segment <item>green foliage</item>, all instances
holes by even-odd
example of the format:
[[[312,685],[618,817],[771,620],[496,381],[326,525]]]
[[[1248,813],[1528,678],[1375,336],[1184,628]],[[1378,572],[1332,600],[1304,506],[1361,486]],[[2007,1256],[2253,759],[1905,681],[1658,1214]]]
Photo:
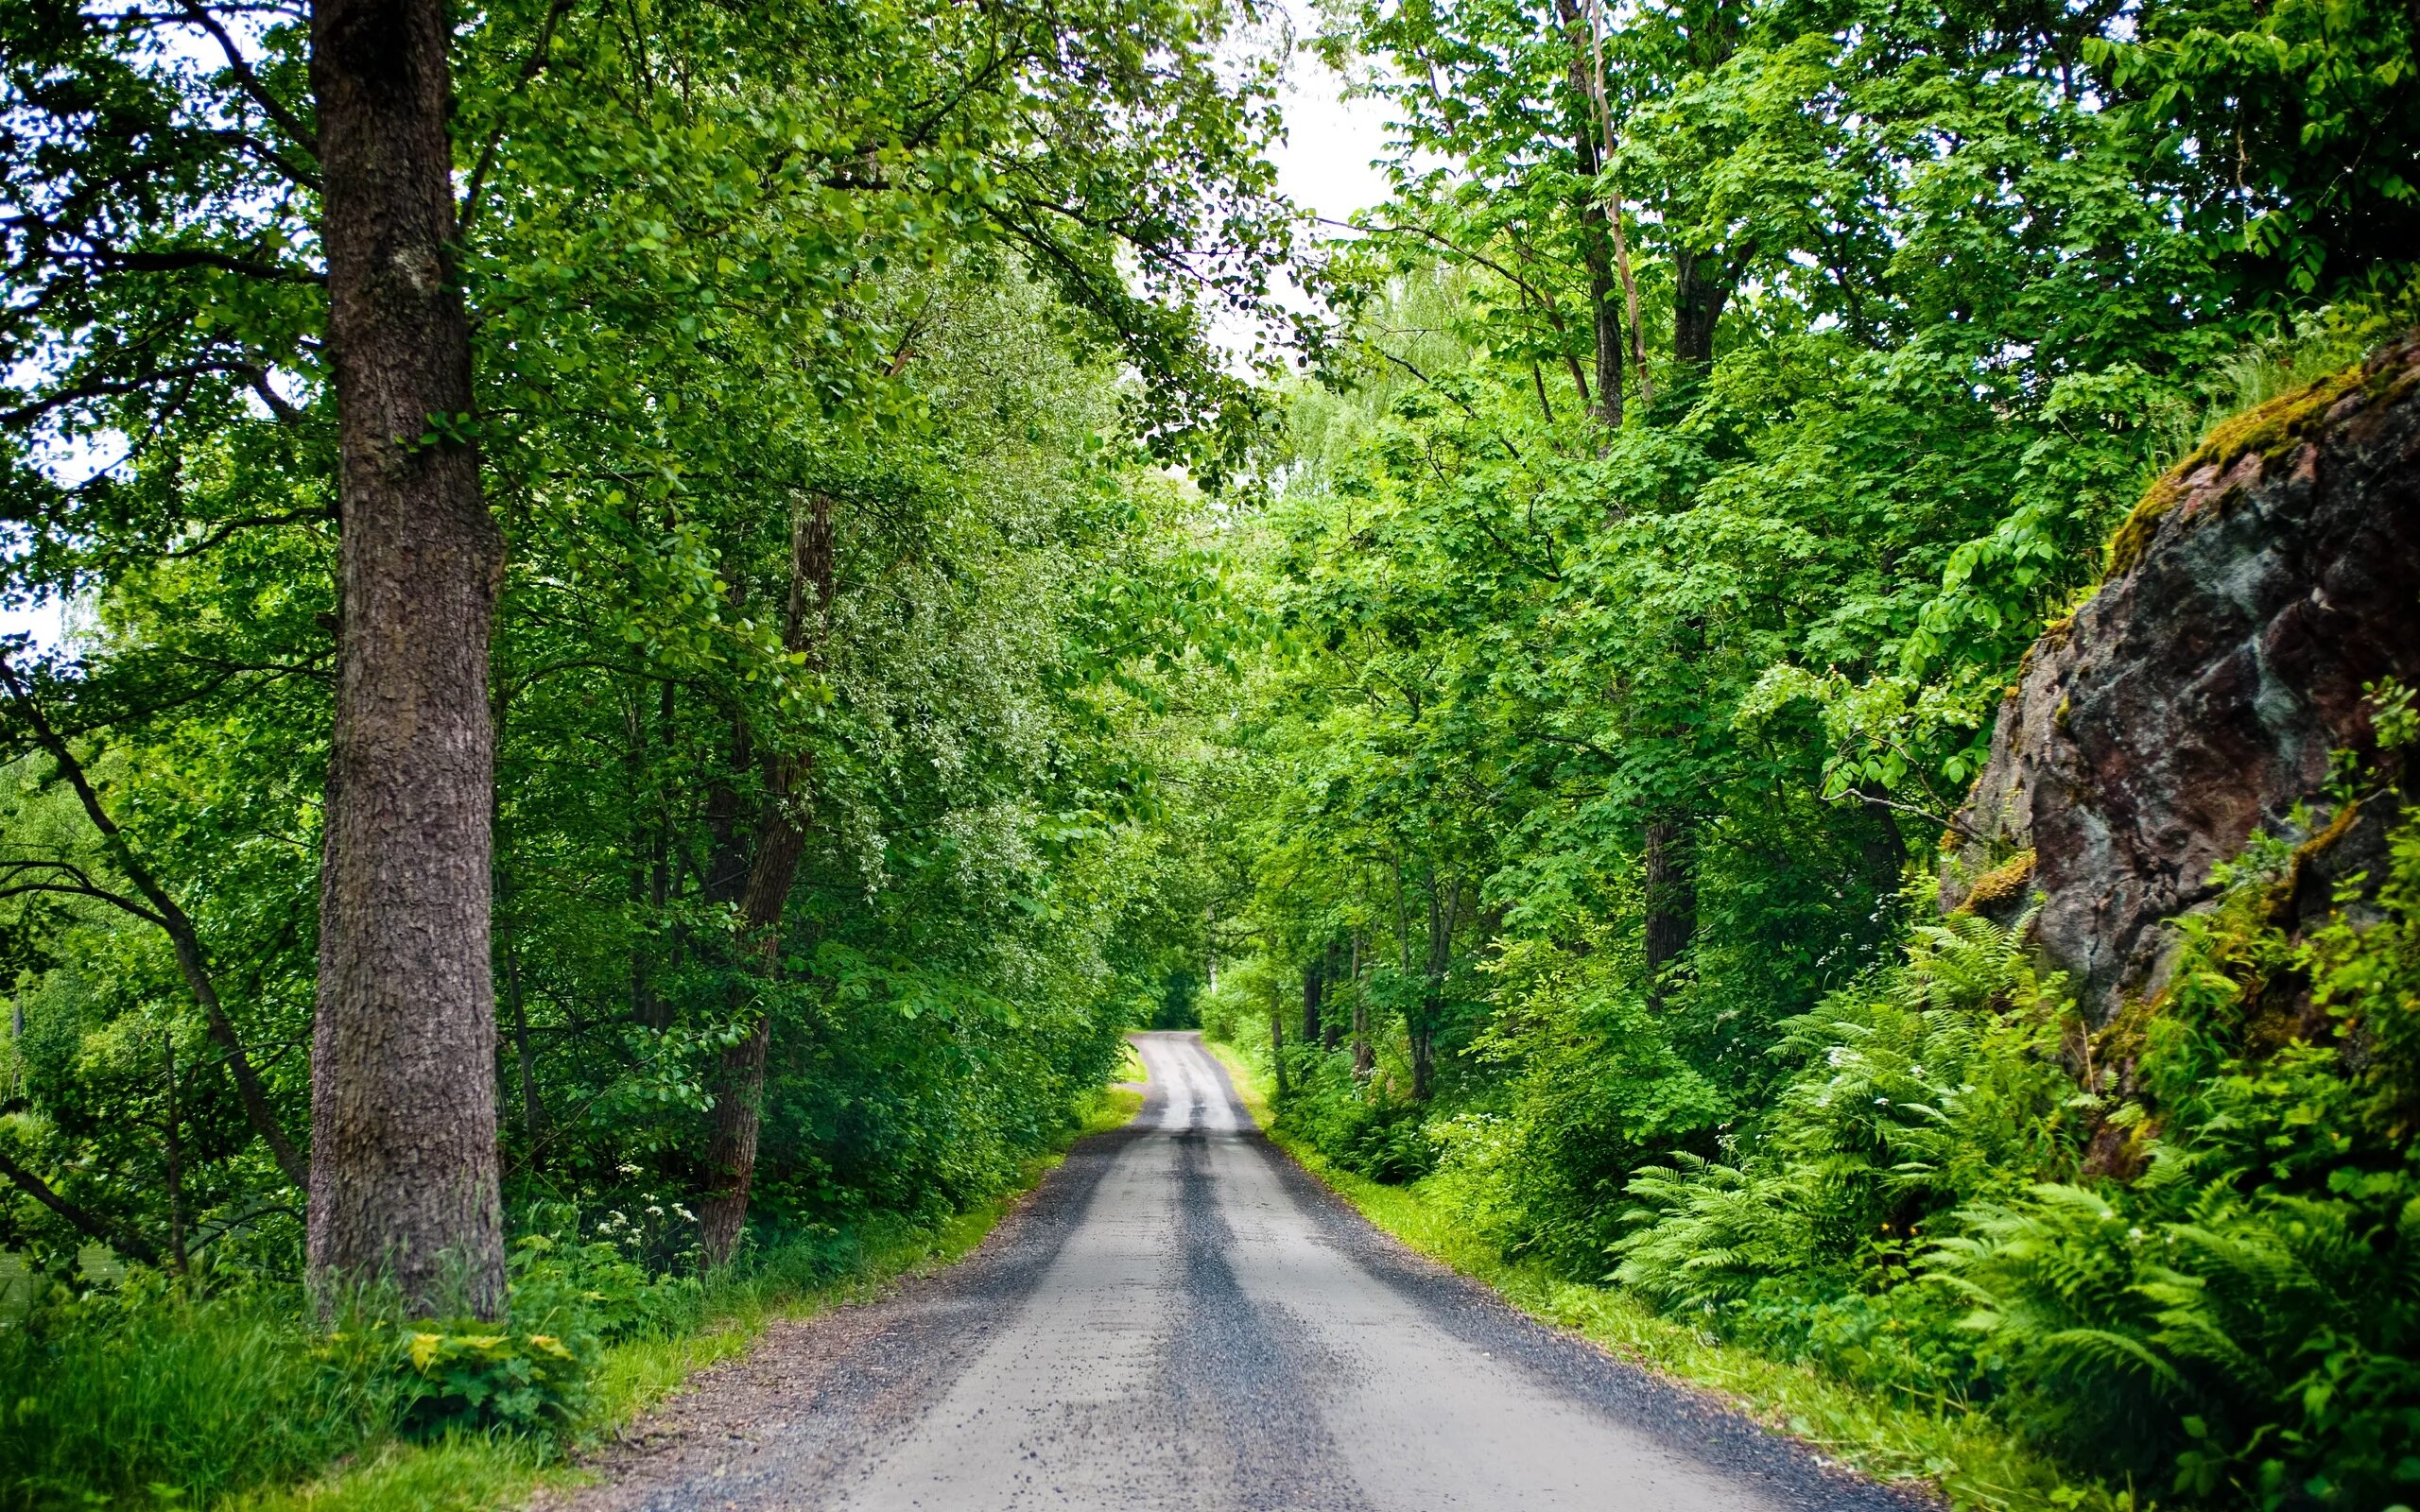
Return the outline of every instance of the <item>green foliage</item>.
[[[2169,990],[2144,1023],[2135,1097],[2118,1102],[2081,1084],[2070,1068],[2085,1043],[2064,1019],[2055,983],[2035,978],[2012,933],[1968,916],[1920,931],[1907,961],[1873,988],[1842,993],[1792,1027],[1782,1050],[1799,1068],[1763,1117],[1734,1139],[1731,1164],[1683,1154],[1632,1180],[1634,1232],[1615,1245],[1622,1282],[1739,1338],[1917,1399],[1986,1402],[2014,1428],[2105,1472],[2134,1475],[2199,1503],[2375,1505],[2411,1496],[2420,1471],[2413,1456],[2420,1182],[2409,1142],[2407,1022],[2416,1011],[2409,932],[2420,905],[2420,818],[2394,830],[2392,870],[2373,900],[2292,938],[2270,916],[2293,852],[2280,841],[2255,846],[2218,908],[2187,919],[2188,942]],[[2257,1005],[2269,991],[2307,991],[2331,1027],[2276,1042]],[[2142,1170],[2127,1181],[2092,1175],[2083,1143],[2133,1132]]]
[[[207,1504],[233,1491],[304,1475],[388,1434],[405,1405],[398,1381],[358,1350],[324,1348],[292,1296],[271,1291],[199,1298],[146,1278],[123,1287],[48,1300],[0,1333],[0,1506],[28,1511],[93,1505]]]
[[[1931,1261],[1939,1275],[1978,1305],[1970,1325],[2007,1351],[2024,1414],[2048,1435],[2173,1478],[2180,1494],[2261,1504],[2384,1504],[2420,1491],[2420,1172],[2410,1139],[2408,1047],[2420,1000],[2411,989],[2411,928],[2420,914],[2420,818],[2395,828],[2390,869],[2371,908],[2347,908],[2298,940],[2269,919],[2275,887],[2293,859],[2283,845],[2257,846],[2237,868],[2227,901],[2195,919],[2174,985],[2147,1028],[2141,1070],[2144,1174],[2127,1184],[2046,1185],[2006,1202],[1976,1206]],[[2301,989],[2326,1014],[2326,1028],[2275,1042],[2263,1020],[2267,993]]]

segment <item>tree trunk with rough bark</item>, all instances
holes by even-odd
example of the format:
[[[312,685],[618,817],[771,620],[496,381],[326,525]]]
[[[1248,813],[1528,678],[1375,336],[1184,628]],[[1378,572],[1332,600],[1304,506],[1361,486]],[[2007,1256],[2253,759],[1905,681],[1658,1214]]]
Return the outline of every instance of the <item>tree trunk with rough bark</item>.
[[[707,1187],[700,1205],[702,1255],[708,1264],[727,1263],[736,1252],[745,1226],[759,1137],[771,1023],[760,1008],[743,1039],[723,1053],[717,1065],[706,1168]],[[739,905],[742,957],[760,979],[770,982],[779,975],[782,939],[780,926],[807,835],[796,801],[809,768],[803,757],[769,751],[762,759],[763,793]],[[818,493],[794,514],[784,644],[789,651],[815,649],[814,664],[821,665],[821,646],[829,627],[836,567],[830,500]]]
[[[1651,1002],[1660,1005],[1663,996],[1660,979],[1664,971],[1685,952],[1693,936],[1696,921],[1696,898],[1691,865],[1692,823],[1685,815],[1670,814],[1649,822],[1645,843],[1645,959],[1650,980]]]
[[[490,947],[493,745],[487,661],[504,543],[482,498],[478,452],[463,429],[473,406],[469,327],[450,256],[457,231],[449,136],[448,13],[439,0],[315,0],[311,24],[334,374],[339,412],[340,609],[336,719],[327,790],[308,1235],[308,1271],[320,1288],[391,1280],[413,1311],[450,1309],[498,1318],[507,1304],[496,1142],[495,1010]]]

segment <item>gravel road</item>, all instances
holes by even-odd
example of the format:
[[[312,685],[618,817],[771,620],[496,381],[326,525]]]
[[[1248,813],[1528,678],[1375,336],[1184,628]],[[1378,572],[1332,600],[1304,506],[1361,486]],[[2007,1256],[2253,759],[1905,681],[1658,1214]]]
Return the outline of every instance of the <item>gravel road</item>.
[[[1845,1474],[1714,1402],[1525,1318],[1486,1291],[1405,1251],[1308,1177],[1255,1130],[1218,1064],[1189,1033],[1137,1036],[1150,1076],[1144,1110],[1128,1128],[1085,1142],[965,1263],[872,1302],[775,1329],[749,1359],[717,1369],[592,1466],[597,1483],[564,1501],[579,1512],[683,1512],[712,1508],[825,1508],[865,1512],[1084,1509],[1088,1512],[1426,1512],[1452,1507],[1504,1512],[1771,1512],[1787,1507],[1909,1512],[1926,1503]]]

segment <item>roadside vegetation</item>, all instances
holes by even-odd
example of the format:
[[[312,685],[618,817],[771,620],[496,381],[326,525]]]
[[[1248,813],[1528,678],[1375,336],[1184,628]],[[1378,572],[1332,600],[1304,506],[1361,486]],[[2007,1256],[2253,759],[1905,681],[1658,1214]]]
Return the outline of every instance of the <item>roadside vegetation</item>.
[[[90,1504],[415,1512],[503,1507],[564,1470],[565,1452],[620,1427],[702,1367],[745,1352],[768,1323],[866,1297],[900,1276],[952,1263],[974,1247],[1026,1190],[1059,1162],[1056,1152],[1028,1159],[1011,1186],[962,1212],[936,1218],[879,1216],[789,1238],[705,1275],[648,1269],[636,1246],[527,1233],[515,1246],[511,1326],[400,1320],[365,1312],[320,1329],[302,1299],[269,1284],[180,1285],[145,1271],[118,1286],[49,1300],[0,1336],[0,1372],[12,1406],[0,1445],[0,1505],[32,1508]],[[1080,1118],[1051,1142],[1056,1149],[1130,1120],[1141,1103],[1133,1091],[1104,1091],[1083,1099]]]
[[[1385,63],[1369,83],[1401,124],[1392,195],[1331,268],[1356,298],[1322,382],[1291,389],[1272,505],[1229,529],[1237,586],[1282,630],[1238,678],[1195,766],[1194,885],[1216,921],[1188,1009],[1263,1074],[1278,1136],[1382,1221],[1549,1316],[1734,1392],[1860,1464],[1935,1477],[1962,1503],[2381,1509],[2420,1503],[2420,1167],[2408,1092],[2419,831],[2331,921],[2277,916],[2298,867],[2290,839],[2256,838],[2168,988],[2112,1015],[2083,1006],[1996,902],[2023,897],[2031,854],[1995,854],[1963,911],[1942,912],[1941,855],[2027,649],[2141,549],[2129,511],[2212,428],[2274,399],[2294,414],[2344,390],[2343,370],[2413,323],[2411,208],[2400,177],[2362,212],[2303,180],[2341,140],[2411,157],[2420,117],[2384,39],[2412,36],[2391,12],[2148,5],[2115,13],[1894,7],[1330,7],[1322,45]],[[2310,801],[2310,829],[2411,791],[2409,692],[2377,685],[2367,737]],[[2300,1019],[2275,1008],[2277,983],[2309,986]]]
[[[2414,11],[2378,0],[2021,6],[1887,0],[1325,4],[1292,18],[1209,0],[890,5],[383,0],[137,7],[37,0],[0,12],[0,607],[64,615],[0,644],[0,1508],[491,1503],[774,1314],[959,1248],[1130,1067],[1125,1028],[1201,1023],[1266,1067],[1278,1132],[1377,1215],[1551,1314],[1757,1398],[1868,1465],[1938,1476],[1966,1502],[2369,1512],[2420,1502],[2420,1175],[2412,1152],[2420,841],[2407,826],[2376,899],[2290,936],[2259,905],[2295,861],[2256,843],[2159,1011],[2089,1023],[2009,927],[1936,909],[1932,858],[2026,648],[2140,544],[2128,510],[2215,421],[2340,369],[2420,317]],[[1268,159],[1301,43],[1390,112],[1389,197],[1344,228],[1284,202]],[[2401,802],[2413,736],[2407,692],[2377,687],[2374,740],[2314,802]],[[2317,1017],[2288,1035],[2246,1008],[2273,973],[2308,981]]]

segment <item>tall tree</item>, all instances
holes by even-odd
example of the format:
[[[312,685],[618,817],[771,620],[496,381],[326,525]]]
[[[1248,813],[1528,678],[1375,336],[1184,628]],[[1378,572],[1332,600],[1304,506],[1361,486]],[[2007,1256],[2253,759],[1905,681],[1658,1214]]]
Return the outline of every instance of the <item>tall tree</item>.
[[[492,1318],[506,1305],[493,1068],[496,1042],[490,942],[493,752],[487,651],[505,549],[483,496],[474,425],[470,331],[457,270],[447,8],[438,0],[319,0],[312,10],[311,49],[339,443],[340,575],[337,679],[322,864],[320,993],[314,1038],[309,1269],[322,1283],[390,1278],[415,1306],[455,1305]]]

